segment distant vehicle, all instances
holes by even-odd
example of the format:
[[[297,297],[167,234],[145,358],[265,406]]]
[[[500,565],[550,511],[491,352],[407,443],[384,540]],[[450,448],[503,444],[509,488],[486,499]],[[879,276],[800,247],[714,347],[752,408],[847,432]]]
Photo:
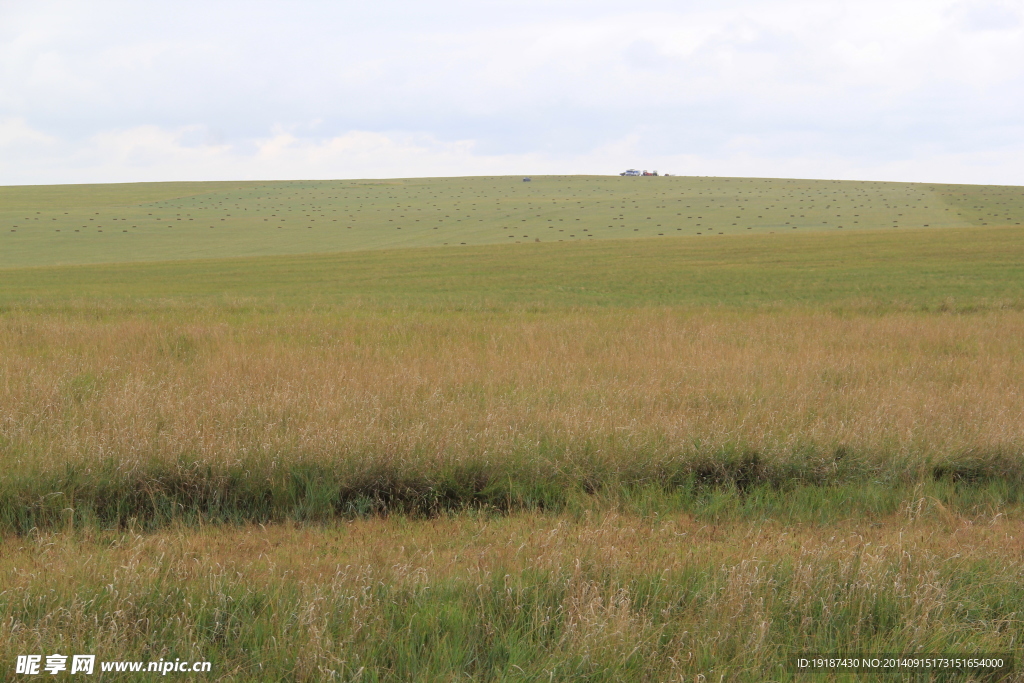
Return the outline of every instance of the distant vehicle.
[[[640,170],[634,169],[629,169],[619,175],[622,176],[641,176],[642,174]]]
[[[524,182],[530,182],[533,180],[529,177],[525,177],[521,180]]]

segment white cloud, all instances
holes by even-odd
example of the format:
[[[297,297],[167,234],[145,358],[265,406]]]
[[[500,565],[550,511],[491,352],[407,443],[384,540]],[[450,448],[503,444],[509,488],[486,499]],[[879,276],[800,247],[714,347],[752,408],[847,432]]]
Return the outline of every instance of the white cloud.
[[[0,121],[0,183],[164,179],[458,175],[478,173],[609,172],[635,165],[697,174],[838,177],[885,175],[887,179],[1024,183],[1017,142],[1024,129],[1024,3],[1020,0],[762,1],[677,2],[648,0],[640,5],[602,0],[407,3],[384,0],[377,3],[52,3],[0,5]]]
[[[922,149],[910,157],[894,161],[859,160],[824,154],[777,156],[772,149],[802,146],[784,139],[768,143],[756,136],[738,136],[728,141],[717,155],[674,153],[641,154],[642,138],[634,133],[577,155],[557,155],[534,152],[510,154],[483,154],[474,141],[443,141],[424,135],[355,131],[327,139],[300,137],[279,127],[272,135],[249,142],[244,148],[223,144],[205,144],[206,132],[192,126],[173,130],[150,126],[103,132],[75,145],[56,141],[17,122],[0,124],[0,152],[28,140],[37,144],[28,164],[6,153],[0,160],[0,184],[72,183],[176,180],[309,179],[586,173],[613,173],[633,164],[622,160],[644,159],[640,166],[674,174],[761,177],[802,177],[949,182],[948,169],[957,168],[957,183],[1005,183],[1007,178],[1021,178],[1018,160],[1024,153],[1024,144],[1002,151],[950,153],[937,149]]]
[[[483,155],[475,153],[472,141],[443,142],[426,136],[357,131],[323,140],[298,137],[280,128],[268,137],[253,140],[244,149],[223,144],[188,144],[188,140],[202,137],[194,126],[173,130],[150,126],[102,132],[78,144],[57,143],[19,122],[0,124],[0,151],[9,140],[18,145],[28,138],[45,144],[45,148],[34,153],[28,168],[8,154],[0,158],[0,184],[72,183],[208,179],[215,180],[293,178],[316,179],[339,178],[440,176],[522,173],[542,168],[555,173],[558,166],[536,154]],[[63,165],[59,171],[52,168],[58,162]]]
[[[13,118],[5,120],[0,120],[0,151],[6,154],[15,154],[22,150],[30,150],[34,151],[51,146],[56,142],[55,138],[29,126],[25,120],[20,118]]]

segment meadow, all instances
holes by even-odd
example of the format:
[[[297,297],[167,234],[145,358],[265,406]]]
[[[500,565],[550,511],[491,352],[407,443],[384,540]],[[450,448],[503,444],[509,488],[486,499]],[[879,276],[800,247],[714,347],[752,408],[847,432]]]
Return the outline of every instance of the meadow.
[[[698,235],[777,234],[788,232],[1020,225],[1024,218],[1024,191],[1017,187],[738,178],[537,176],[527,184],[519,178],[495,177],[338,181],[244,182],[0,187],[0,267],[221,258],[267,255],[302,254],[434,246],[464,246],[524,242],[575,242],[595,240]]]
[[[219,228],[139,225],[137,249],[120,251],[97,239],[77,251],[41,231],[3,243],[0,305],[0,668],[25,653],[94,652],[103,659],[213,661],[212,680],[804,680],[788,666],[795,653],[1020,653],[1024,413],[1024,228],[1017,225],[1021,188],[685,178],[483,178],[423,181],[0,188],[0,208],[46,219],[92,202],[93,214],[162,202],[198,215],[218,195],[257,215]],[[384,217],[328,235],[275,242],[278,226],[260,226],[272,192],[314,192],[365,209],[456,219],[400,239]],[[844,227],[785,226],[788,213],[755,225],[730,225],[747,200],[778,208],[805,202],[803,219],[838,212]],[[533,227],[556,234],[577,210],[589,236],[534,240]],[[546,208],[512,240],[501,225],[542,200]],[[638,204],[603,233],[604,207],[623,207]],[[448,216],[432,215],[432,194],[447,186]],[[928,680],[998,680],[977,672]],[[235,239],[199,236],[221,228]],[[496,216],[498,201],[519,207]]]

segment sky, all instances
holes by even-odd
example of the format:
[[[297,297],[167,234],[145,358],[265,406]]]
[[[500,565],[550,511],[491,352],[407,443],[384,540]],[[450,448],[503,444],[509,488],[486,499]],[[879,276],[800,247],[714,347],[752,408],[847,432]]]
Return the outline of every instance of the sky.
[[[0,0],[0,185],[199,180],[371,178],[513,174],[615,174],[632,167],[682,175],[823,178],[1024,185],[1024,0],[696,0],[484,0],[284,2],[234,1],[63,2]]]

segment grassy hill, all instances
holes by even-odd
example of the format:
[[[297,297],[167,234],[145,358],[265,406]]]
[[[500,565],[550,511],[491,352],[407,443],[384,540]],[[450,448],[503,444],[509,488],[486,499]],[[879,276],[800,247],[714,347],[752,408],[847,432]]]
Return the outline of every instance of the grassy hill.
[[[344,181],[237,182],[0,187],[0,268],[26,266],[318,253],[429,246],[449,246],[683,236],[713,236],[758,233],[1019,225],[1024,221],[1024,188],[865,182],[725,178],[549,176],[523,183],[519,177],[493,177]]]

